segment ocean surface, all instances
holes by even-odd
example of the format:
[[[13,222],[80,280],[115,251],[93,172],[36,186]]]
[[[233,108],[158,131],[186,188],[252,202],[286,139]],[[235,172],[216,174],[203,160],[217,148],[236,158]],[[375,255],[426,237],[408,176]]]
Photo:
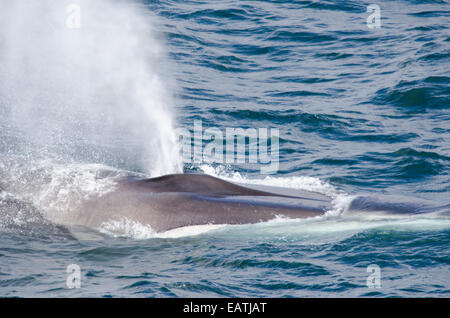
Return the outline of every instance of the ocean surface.
[[[71,2],[80,4],[67,11],[65,5],[45,0],[35,3],[15,1],[0,6],[0,296],[17,297],[450,297],[450,5],[448,1],[415,0],[387,1],[199,1],[169,0],[136,2],[107,0]],[[78,236],[55,221],[86,198],[107,192],[111,181],[97,176],[105,168],[154,176],[183,171],[203,172],[243,184],[259,184],[320,192],[330,197],[333,208],[322,217],[303,220],[280,219],[251,225],[209,225],[157,233],[147,226],[132,223],[112,224]],[[270,175],[261,174],[260,164],[182,161],[176,149],[176,127],[193,132],[196,123],[225,132],[227,128],[279,129],[279,169]],[[80,269],[79,286],[70,285],[71,263]],[[371,3],[378,5],[380,21],[369,19]]]

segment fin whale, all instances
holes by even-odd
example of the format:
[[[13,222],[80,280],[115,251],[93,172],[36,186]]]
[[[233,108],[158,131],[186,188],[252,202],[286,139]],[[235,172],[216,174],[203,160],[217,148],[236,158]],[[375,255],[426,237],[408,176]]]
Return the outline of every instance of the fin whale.
[[[262,187],[258,188],[243,186],[229,182],[208,175],[186,174],[174,174],[148,179],[140,178],[136,176],[128,176],[118,179],[116,189],[98,198],[86,200],[66,225],[78,225],[96,228],[101,227],[102,223],[125,218],[149,226],[158,233],[185,226],[212,224],[243,224],[256,223],[273,219],[277,217],[296,218],[305,218],[323,215],[330,207],[330,199],[319,194],[307,192],[294,191],[289,192],[288,189]]]

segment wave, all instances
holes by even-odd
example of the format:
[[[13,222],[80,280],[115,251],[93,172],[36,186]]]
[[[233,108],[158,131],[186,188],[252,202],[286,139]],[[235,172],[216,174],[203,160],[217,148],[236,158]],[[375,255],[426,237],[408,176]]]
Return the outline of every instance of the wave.
[[[403,111],[416,113],[427,112],[427,110],[440,109],[445,109],[450,102],[448,97],[450,94],[450,90],[448,86],[448,77],[442,76],[440,77],[428,77],[421,80],[409,81],[400,81],[392,88],[384,88],[377,91],[371,102],[377,105],[384,105],[386,104],[394,106]]]

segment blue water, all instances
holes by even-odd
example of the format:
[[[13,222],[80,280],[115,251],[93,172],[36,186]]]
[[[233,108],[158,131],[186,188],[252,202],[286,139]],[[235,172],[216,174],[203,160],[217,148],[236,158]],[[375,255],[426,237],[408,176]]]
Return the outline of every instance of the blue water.
[[[350,297],[357,296],[448,297],[450,290],[450,221],[449,217],[450,165],[450,87],[450,7],[448,1],[376,1],[381,9],[381,27],[371,29],[366,25],[368,1],[145,1],[138,9],[148,14],[166,55],[161,63],[162,75],[173,98],[176,126],[192,130],[196,121],[202,121],[204,127],[278,128],[280,132],[279,170],[267,180],[257,168],[239,164],[223,165],[185,164],[185,170],[204,171],[243,182],[258,180],[267,185],[306,188],[332,195],[337,201],[336,212],[324,218],[298,221],[275,221],[264,224],[229,226],[194,235],[159,236],[142,238],[104,235],[97,240],[77,240],[68,235],[65,230],[37,216],[33,223],[19,224],[21,205],[0,206],[0,214],[4,230],[0,231],[0,296],[83,297]],[[139,169],[137,163],[110,159],[116,148],[110,146],[107,157],[80,155],[75,159],[84,164],[98,163],[128,170]],[[8,130],[7,122],[1,120],[2,154],[9,154],[21,138],[20,132]],[[73,263],[81,267],[81,289],[69,289],[66,285],[66,266]],[[380,286],[369,288],[367,267],[373,263],[380,268]],[[377,213],[386,210],[397,211],[393,216]],[[0,96],[3,106],[8,98]]]

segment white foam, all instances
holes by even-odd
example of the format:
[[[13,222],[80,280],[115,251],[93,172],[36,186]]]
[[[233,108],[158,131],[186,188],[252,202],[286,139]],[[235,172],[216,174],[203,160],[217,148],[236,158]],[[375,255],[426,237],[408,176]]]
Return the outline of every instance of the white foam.
[[[325,216],[335,216],[340,215],[346,211],[355,196],[348,195],[346,192],[340,191],[330,184],[318,178],[306,176],[300,176],[278,177],[268,176],[258,179],[249,179],[244,177],[238,172],[227,172],[223,166],[213,167],[209,165],[201,165],[200,169],[205,173],[231,182],[235,182],[243,184],[249,184],[281,187],[316,192],[325,195],[331,199],[332,209],[326,212]]]
[[[198,225],[182,227],[155,234],[155,237],[162,238],[177,238],[189,236],[194,236],[202,234],[226,227],[226,224],[208,224],[204,225]]]
[[[87,165],[72,164],[70,165],[53,165],[49,172],[51,180],[49,183],[43,185],[38,198],[39,205],[43,205],[56,208],[70,210],[70,205],[77,201],[81,202],[90,198],[101,196],[115,189],[116,184],[113,178],[98,178],[98,172],[106,167],[93,164]]]
[[[351,203],[357,196],[347,195],[349,194],[340,193],[342,194],[337,194],[333,199],[331,203],[332,205],[332,209],[326,212],[325,215],[326,217],[330,217],[342,215],[347,211]]]
[[[238,172],[231,172],[233,173],[226,172],[222,166],[214,167],[207,165],[201,165],[200,169],[207,174],[233,182],[273,186],[297,189],[321,193],[333,198],[340,193],[338,190],[331,185],[323,181],[318,178],[306,176],[274,177],[272,176],[267,176],[261,179],[249,179],[244,177]]]
[[[61,164],[55,163],[50,160],[31,162],[27,167],[17,166],[9,173],[8,185],[19,199],[30,202],[39,209],[48,220],[58,223],[63,223],[66,218],[71,216],[71,213],[80,206],[80,204],[91,198],[100,197],[116,189],[116,177],[121,174],[112,168],[96,164]],[[105,171],[111,171],[111,176],[103,177],[99,174]]]
[[[100,232],[115,237],[127,237],[135,239],[147,239],[155,237],[155,233],[153,229],[148,225],[144,225],[138,222],[137,222],[124,217],[118,220],[112,220],[102,223],[99,229]]]
[[[177,238],[190,236],[194,236],[202,234],[225,227],[227,225],[221,224],[222,225],[212,224],[187,226],[174,229],[163,232],[156,232],[149,225],[145,225],[139,222],[134,221],[124,217],[118,220],[112,220],[102,223],[99,229],[100,232],[114,237],[126,237],[136,239],[163,238]]]

